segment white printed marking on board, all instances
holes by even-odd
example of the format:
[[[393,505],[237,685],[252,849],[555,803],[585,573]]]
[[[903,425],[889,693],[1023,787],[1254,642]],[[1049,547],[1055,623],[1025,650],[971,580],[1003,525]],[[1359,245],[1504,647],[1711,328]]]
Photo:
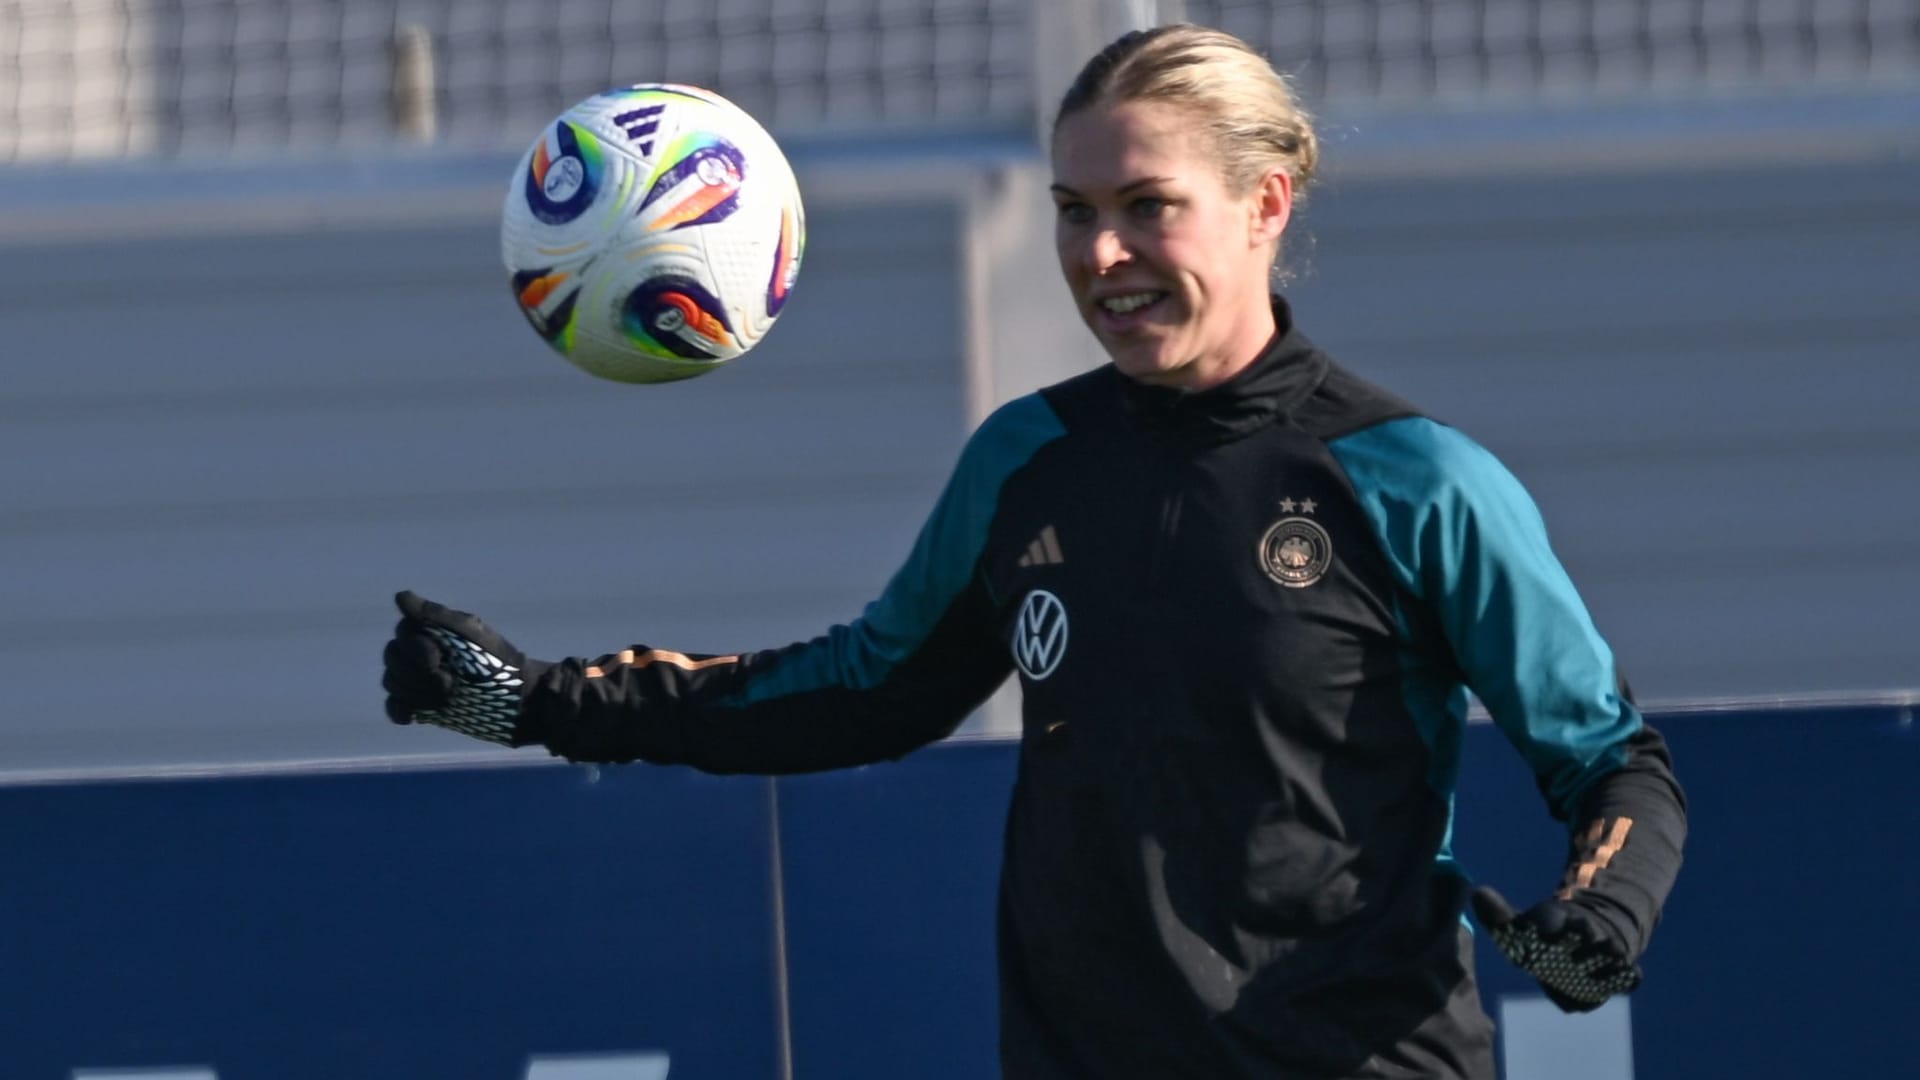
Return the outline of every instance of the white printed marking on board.
[[[210,1065],[186,1065],[186,1067],[148,1068],[74,1068],[72,1080],[221,1080]]]
[[[1617,997],[1588,1014],[1566,1014],[1543,996],[1503,996],[1498,1000],[1505,1080],[1633,1080],[1633,1060],[1630,1008],[1626,997]]]
[[[525,1080],[667,1080],[669,1069],[669,1054],[656,1052],[605,1055],[575,1055],[560,1057],[536,1057],[529,1062]]]
[[[525,1080],[668,1080],[670,1055],[656,1052],[604,1055],[571,1055],[559,1057],[535,1057],[528,1062]],[[86,1069],[74,1069],[71,1080],[218,1080],[215,1069],[204,1066],[191,1067]]]

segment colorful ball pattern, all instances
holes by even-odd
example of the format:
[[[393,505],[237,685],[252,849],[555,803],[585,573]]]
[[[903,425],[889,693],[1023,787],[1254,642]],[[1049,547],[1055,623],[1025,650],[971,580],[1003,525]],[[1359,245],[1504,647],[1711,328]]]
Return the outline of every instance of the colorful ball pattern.
[[[669,84],[643,84],[599,94],[572,107],[544,130],[518,163],[502,215],[502,253],[516,302],[540,338],[567,360],[593,374],[623,382],[664,382],[703,374],[758,346],[791,296],[805,245],[804,212],[796,180],[779,146],[753,118],[710,90]]]

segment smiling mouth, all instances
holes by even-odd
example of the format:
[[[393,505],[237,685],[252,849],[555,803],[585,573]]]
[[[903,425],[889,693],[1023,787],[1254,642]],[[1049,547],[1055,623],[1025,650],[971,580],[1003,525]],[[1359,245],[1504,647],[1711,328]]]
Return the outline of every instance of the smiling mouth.
[[[1155,306],[1167,297],[1167,292],[1151,290],[1142,290],[1105,297],[1096,303],[1096,307],[1107,316],[1117,319],[1127,319]]]

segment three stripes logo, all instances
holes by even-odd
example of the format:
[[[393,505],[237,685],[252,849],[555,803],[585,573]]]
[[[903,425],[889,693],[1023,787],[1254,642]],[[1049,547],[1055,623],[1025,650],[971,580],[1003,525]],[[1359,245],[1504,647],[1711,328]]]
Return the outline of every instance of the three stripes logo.
[[[698,671],[712,666],[736,664],[740,661],[738,655],[722,655],[697,658],[673,650],[653,649],[638,650],[629,648],[585,668],[585,678],[604,678],[613,669],[624,667],[646,667],[656,663],[666,664],[687,671]]]
[[[1579,890],[1589,888],[1600,871],[1606,869],[1623,848],[1633,825],[1632,818],[1618,817],[1609,820],[1602,818],[1595,819],[1579,838],[1579,862],[1569,867],[1556,895],[1562,900],[1569,899]]]
[[[662,104],[648,106],[617,114],[612,119],[615,124],[621,127],[629,141],[638,142],[637,150],[643,156],[651,155],[653,143],[652,137],[658,130],[661,116],[667,106]]]
[[[1023,568],[1050,565],[1061,565],[1064,561],[1054,527],[1049,525],[1043,528],[1038,537],[1031,542],[1027,551],[1017,560],[1017,565]]]
[[[1012,650],[1016,663],[1030,680],[1044,680],[1057,669],[1065,653],[1068,639],[1068,619],[1064,606],[1057,596],[1045,590],[1034,590],[1027,595],[1020,610],[1013,633]]]

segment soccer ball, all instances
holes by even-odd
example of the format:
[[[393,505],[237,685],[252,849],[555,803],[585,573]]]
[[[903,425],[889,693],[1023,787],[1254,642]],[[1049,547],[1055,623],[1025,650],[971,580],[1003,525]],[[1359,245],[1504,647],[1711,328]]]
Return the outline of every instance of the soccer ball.
[[[763,339],[792,293],[805,241],[803,206],[792,170],[773,138],[750,115],[710,90],[676,84],[642,84],[605,92],[574,105],[547,127],[518,163],[506,200],[501,231],[502,254],[517,303],[538,334],[566,359],[591,374],[626,383],[666,382],[700,375],[742,355]]]

